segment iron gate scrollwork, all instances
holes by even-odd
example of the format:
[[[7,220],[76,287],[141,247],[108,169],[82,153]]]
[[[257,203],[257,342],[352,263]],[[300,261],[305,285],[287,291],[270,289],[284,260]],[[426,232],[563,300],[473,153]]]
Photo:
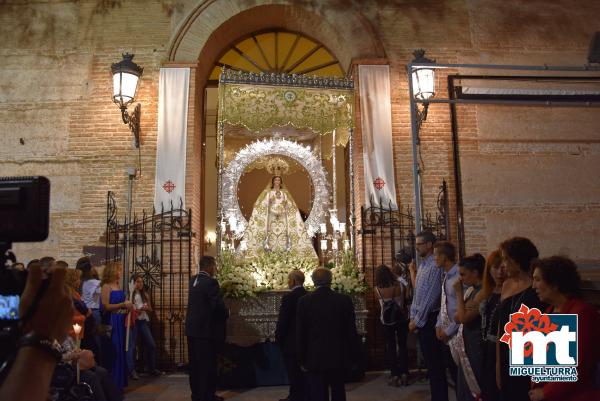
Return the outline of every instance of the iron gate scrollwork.
[[[407,267],[401,260],[415,257],[415,217],[409,207],[403,210],[392,209],[391,202],[386,207],[380,200],[379,206],[373,205],[372,198],[370,206],[361,206],[361,228],[359,232],[360,236],[362,253],[362,264],[365,277],[371,288],[374,288],[376,268],[383,263],[390,267],[403,277],[410,289],[411,283]],[[372,290],[366,298],[369,314],[368,321],[369,363],[373,369],[383,366],[384,344],[383,332],[379,319],[379,304],[375,294]],[[432,214],[426,211],[421,221],[423,230],[428,230],[433,232],[438,240],[446,240],[450,237],[449,204],[447,186],[444,180],[439,188],[437,199],[437,210]]]
[[[151,326],[157,349],[157,363],[161,368],[172,370],[187,363],[187,342],[185,336],[185,319],[188,285],[192,272],[192,252],[191,209],[184,209],[181,202],[177,208],[172,203],[169,209],[158,212],[153,209],[151,215],[143,211],[141,216],[134,215],[129,223],[125,217],[121,223],[118,219],[118,210],[113,193],[108,191],[107,202],[106,241],[106,260],[119,260],[126,264],[130,275],[137,274],[141,276],[152,299],[153,312],[151,318]]]

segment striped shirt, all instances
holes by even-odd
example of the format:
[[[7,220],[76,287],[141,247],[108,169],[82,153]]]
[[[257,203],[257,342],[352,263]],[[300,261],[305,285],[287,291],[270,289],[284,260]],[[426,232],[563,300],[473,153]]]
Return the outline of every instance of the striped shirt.
[[[458,266],[456,263],[444,276],[443,284],[446,297],[446,304],[441,307],[445,307],[449,318],[449,322],[447,326],[444,323],[442,319],[442,313],[439,313],[436,327],[442,327],[448,337],[453,337],[458,331],[460,324],[455,322],[454,317],[457,311],[457,296],[454,287],[455,282],[459,279],[459,273]]]
[[[443,269],[437,267],[433,255],[431,255],[421,260],[421,264],[418,266],[413,299],[410,311],[410,317],[415,323],[417,328],[422,328],[427,322],[428,318],[431,313],[439,311],[441,300],[441,289],[443,278]]]

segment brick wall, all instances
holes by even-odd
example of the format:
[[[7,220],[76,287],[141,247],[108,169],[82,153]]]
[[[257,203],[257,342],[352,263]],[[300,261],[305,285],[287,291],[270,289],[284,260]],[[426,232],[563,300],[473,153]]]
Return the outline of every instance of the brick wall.
[[[593,2],[560,0],[548,4],[537,1],[471,2],[462,0],[424,1],[414,3],[378,2],[374,7],[356,6],[337,0],[303,3],[279,1],[277,6],[261,6],[271,2],[225,0],[218,2],[141,0],[119,1],[76,0],[59,2],[34,1],[0,5],[0,131],[1,175],[44,174],[52,179],[51,235],[44,244],[19,244],[14,247],[23,260],[50,254],[74,263],[84,245],[100,245],[104,229],[106,191],[113,190],[123,211],[126,203],[127,183],[126,167],[136,167],[140,156],[142,175],[134,184],[135,210],[152,209],[157,127],[158,73],[160,66],[193,66],[188,133],[186,204],[193,209],[195,232],[202,232],[202,187],[212,188],[213,183],[202,183],[203,88],[211,65],[228,44],[248,32],[282,25],[305,33],[325,44],[347,67],[350,59],[386,58],[391,66],[393,133],[397,190],[401,205],[413,206],[412,164],[406,63],[412,59],[412,50],[422,46],[437,62],[582,65],[600,13],[600,6]],[[467,252],[491,250],[504,237],[517,234],[530,235],[545,254],[564,252],[587,264],[598,264],[599,188],[591,173],[600,167],[598,117],[594,110],[529,109],[491,106],[459,106],[457,114],[463,173],[464,209]],[[425,208],[434,209],[438,185],[445,178],[449,186],[451,211],[456,207],[448,105],[432,105],[421,133],[425,172],[423,178]],[[131,147],[131,136],[111,98],[110,64],[119,60],[122,50],[136,53],[135,61],[145,68],[138,99],[142,106],[142,145],[140,153]],[[356,130],[357,208],[362,204],[362,170],[360,130]],[[438,94],[446,95],[446,73],[468,71],[448,71],[438,74]]]

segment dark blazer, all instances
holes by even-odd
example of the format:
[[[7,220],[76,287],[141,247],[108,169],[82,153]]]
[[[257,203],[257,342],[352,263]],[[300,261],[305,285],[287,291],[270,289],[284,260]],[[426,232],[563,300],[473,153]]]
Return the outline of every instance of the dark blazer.
[[[353,363],[357,361],[358,354],[359,340],[356,327],[354,307],[350,297],[333,291],[328,287],[319,287],[315,291],[304,296],[298,301],[297,314],[297,349],[300,365],[313,372],[332,370],[350,369]]]
[[[191,337],[209,339],[220,341],[224,341],[225,329],[225,323],[228,316],[228,310],[225,306],[217,280],[203,273],[191,277],[190,281],[186,319],[185,326],[186,332],[186,336]]]
[[[275,338],[277,343],[281,348],[285,355],[296,354],[296,311],[298,300],[307,293],[304,287],[297,287],[282,297],[275,334]]]

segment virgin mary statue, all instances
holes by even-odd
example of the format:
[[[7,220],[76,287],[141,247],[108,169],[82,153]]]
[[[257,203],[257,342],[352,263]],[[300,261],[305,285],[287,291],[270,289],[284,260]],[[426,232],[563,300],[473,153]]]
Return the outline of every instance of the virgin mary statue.
[[[286,252],[294,251],[298,256],[316,258],[317,256],[297,206],[291,194],[284,188],[281,176],[273,176],[270,183],[261,193],[255,202],[248,226],[244,234],[247,250],[247,257],[255,257],[259,251],[269,252],[273,251]]]

